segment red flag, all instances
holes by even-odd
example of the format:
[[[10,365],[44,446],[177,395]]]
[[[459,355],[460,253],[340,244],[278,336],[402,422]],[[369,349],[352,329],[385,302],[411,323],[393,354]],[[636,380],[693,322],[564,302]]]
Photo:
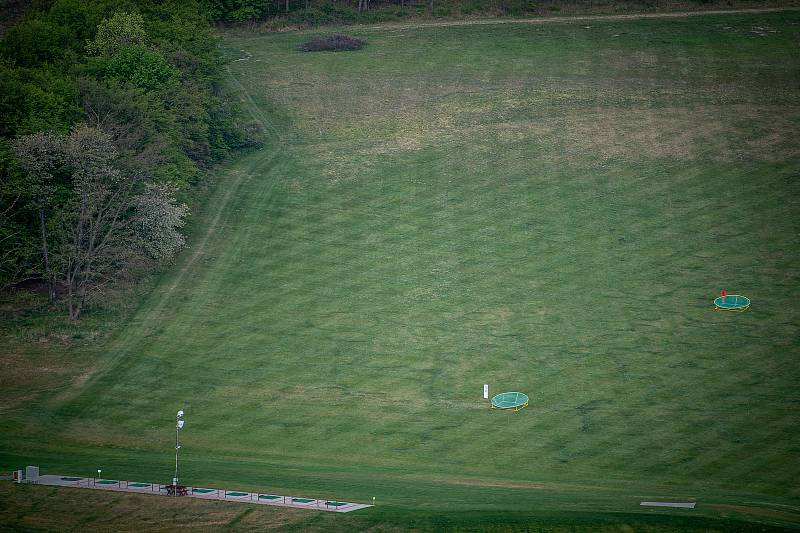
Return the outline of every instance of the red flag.
[[[726,295],[726,291],[723,289],[721,292],[721,296],[724,298]]]

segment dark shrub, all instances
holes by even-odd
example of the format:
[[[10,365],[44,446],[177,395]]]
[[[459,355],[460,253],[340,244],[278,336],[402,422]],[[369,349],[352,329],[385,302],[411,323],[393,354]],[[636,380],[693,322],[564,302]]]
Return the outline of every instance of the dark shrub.
[[[315,27],[336,22],[336,20],[327,13],[318,9],[311,8],[292,12],[285,18],[290,25],[295,25],[303,27]]]
[[[360,49],[365,43],[363,40],[345,35],[339,34],[325,37],[319,37],[300,45],[299,49],[306,52],[323,51],[343,51]]]

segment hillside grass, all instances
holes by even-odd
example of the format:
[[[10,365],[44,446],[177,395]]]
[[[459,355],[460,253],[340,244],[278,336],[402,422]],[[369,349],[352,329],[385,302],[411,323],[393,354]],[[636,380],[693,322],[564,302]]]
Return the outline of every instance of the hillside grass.
[[[126,325],[99,351],[40,349],[42,359],[28,370],[84,356],[89,368],[37,389],[22,376],[0,395],[0,469],[36,463],[48,472],[88,475],[100,466],[108,477],[167,481],[171,476],[174,411],[185,409],[183,482],[363,501],[376,497],[382,506],[368,523],[427,528],[530,524],[687,520],[680,529],[714,527],[698,520],[727,518],[796,527],[800,522],[798,423],[798,274],[800,215],[800,58],[797,53],[800,13],[786,12],[679,19],[350,31],[368,44],[359,52],[304,54],[296,50],[313,32],[226,37],[232,85],[270,132],[270,143],[226,170],[192,245]],[[495,393],[514,389],[530,394],[530,408],[517,413],[491,411],[481,397],[483,382]],[[754,307],[743,315],[714,312],[711,301],[722,289],[751,297]],[[695,511],[639,509],[642,498],[697,499]]]

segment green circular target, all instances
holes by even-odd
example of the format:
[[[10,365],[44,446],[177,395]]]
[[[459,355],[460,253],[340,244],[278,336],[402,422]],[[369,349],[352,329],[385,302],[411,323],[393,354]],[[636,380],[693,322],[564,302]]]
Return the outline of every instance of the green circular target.
[[[527,406],[528,406],[529,398],[526,394],[519,392],[505,392],[495,395],[491,400],[492,408],[503,409],[510,409],[517,411]]]

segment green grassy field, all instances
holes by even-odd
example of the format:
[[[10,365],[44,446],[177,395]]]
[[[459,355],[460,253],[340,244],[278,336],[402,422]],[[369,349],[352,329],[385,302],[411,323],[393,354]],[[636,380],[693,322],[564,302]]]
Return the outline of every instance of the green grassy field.
[[[1,393],[0,469],[36,462],[46,471],[87,475],[99,467],[111,478],[168,480],[171,476],[174,412],[186,409],[182,474],[184,482],[360,501],[376,497],[380,508],[325,524],[359,528],[377,524],[428,528],[531,524],[625,524],[682,529],[732,526],[721,518],[800,527],[798,263],[800,259],[800,12],[665,19],[351,30],[369,42],[360,52],[304,54],[295,50],[311,33],[223,36],[233,84],[248,110],[269,129],[268,146],[226,168],[190,247],[126,325],[97,353],[76,348],[68,354],[39,350],[26,371],[32,376],[52,358],[86,361],[84,373],[63,377],[66,386],[39,390],[20,380]],[[530,408],[517,413],[491,411],[481,397],[483,382],[495,393],[514,389],[530,394]],[[751,297],[754,307],[743,315],[714,312],[711,301],[722,289]],[[641,510],[642,498],[697,499],[695,511]]]

